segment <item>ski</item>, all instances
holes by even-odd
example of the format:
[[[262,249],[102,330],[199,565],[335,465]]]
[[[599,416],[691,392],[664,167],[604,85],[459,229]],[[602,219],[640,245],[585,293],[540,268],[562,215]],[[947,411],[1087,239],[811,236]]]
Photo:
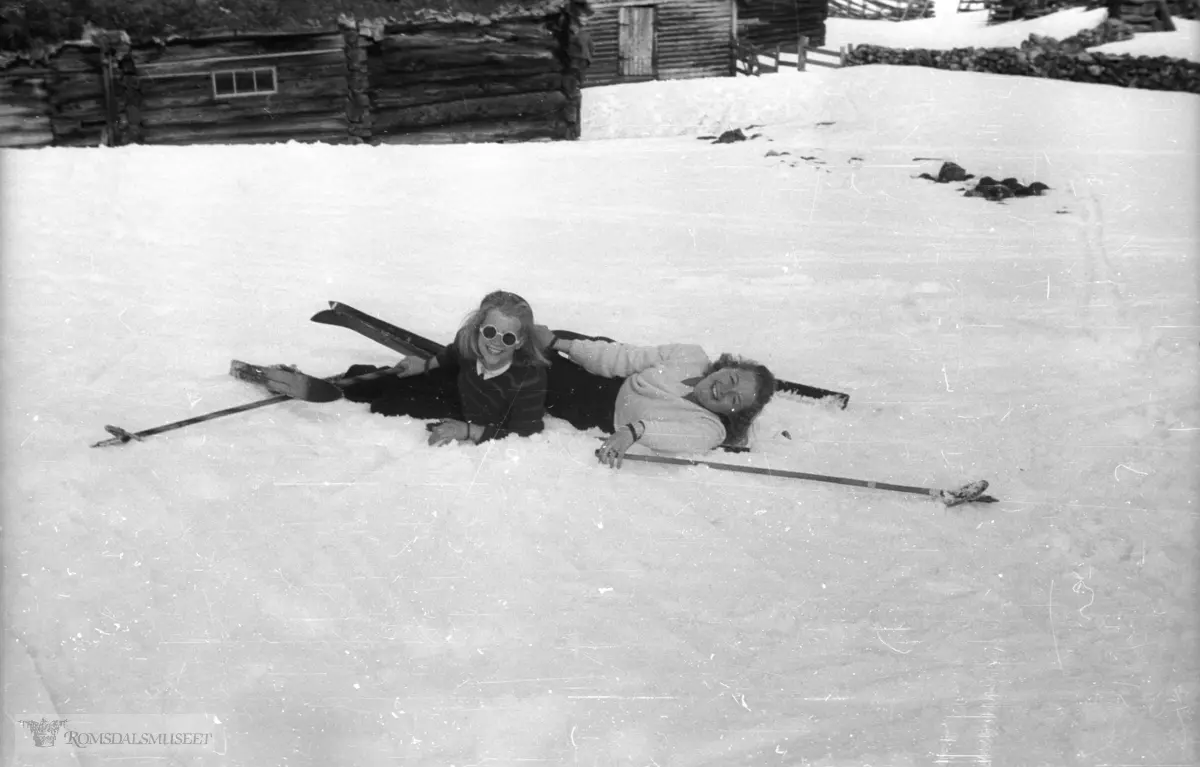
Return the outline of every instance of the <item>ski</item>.
[[[954,490],[919,487],[801,472],[730,464],[692,459],[685,459],[654,455],[633,454],[625,453],[625,460],[688,466],[702,466],[718,470],[823,482],[928,496],[941,502],[948,507],[971,503],[996,503],[998,499],[984,493],[989,486],[986,480],[974,481]]]
[[[335,401],[342,398],[342,390],[333,382],[324,380],[307,375],[290,366],[259,366],[237,360],[232,360],[229,374],[241,380],[263,385],[274,393],[305,401],[322,403]]]
[[[310,320],[314,322],[343,327],[354,331],[384,346],[402,354],[427,358],[436,356],[444,347],[436,342],[412,333],[339,302],[329,301],[330,308],[317,313]]]
[[[343,327],[352,330],[393,350],[406,355],[434,356],[442,350],[443,346],[433,341],[379,319],[346,304],[330,300],[330,308],[317,313],[310,319],[315,322]],[[777,379],[776,390],[812,399],[833,401],[843,411],[848,406],[849,394],[810,386],[790,381]]]

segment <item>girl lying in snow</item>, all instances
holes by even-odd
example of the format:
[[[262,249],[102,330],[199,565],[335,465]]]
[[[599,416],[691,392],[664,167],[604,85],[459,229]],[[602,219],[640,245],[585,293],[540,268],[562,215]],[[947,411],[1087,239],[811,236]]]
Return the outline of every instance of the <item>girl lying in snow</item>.
[[[434,358],[406,357],[399,363],[396,375],[344,386],[343,395],[354,402],[370,402],[372,412],[384,415],[405,415],[420,419],[443,419],[430,429],[429,444],[439,446],[455,441],[483,442],[513,434],[528,436],[542,431],[546,396],[548,359],[531,337],[535,317],[529,303],[516,294],[497,290],[484,297],[478,309],[468,315],[452,343]],[[356,377],[383,369],[367,365],[353,365],[344,376]]]
[[[766,366],[725,353],[713,362],[699,346],[679,344],[639,347],[563,331],[552,331],[539,324],[533,331],[537,345],[567,357],[552,356],[545,410],[582,430],[597,427],[611,435],[598,452],[601,462],[618,469],[625,453],[636,441],[659,453],[700,453],[725,444],[744,445],[750,425],[774,394],[776,380]]]

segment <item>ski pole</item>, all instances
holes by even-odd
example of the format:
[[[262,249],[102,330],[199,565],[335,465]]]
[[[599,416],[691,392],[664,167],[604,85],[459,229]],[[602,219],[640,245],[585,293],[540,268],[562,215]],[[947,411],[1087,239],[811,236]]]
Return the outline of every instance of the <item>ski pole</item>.
[[[718,470],[815,481],[921,495],[935,498],[950,506],[973,502],[991,503],[999,500],[983,493],[989,487],[986,479],[973,482],[955,490],[948,490],[911,486],[786,470],[728,464],[709,461],[627,453],[623,459],[628,460],[686,466],[703,466]]]
[[[118,426],[107,425],[103,428],[114,437],[93,444],[92,447],[102,447],[123,444],[132,441],[140,441],[147,437],[183,428],[192,425],[294,399],[286,395],[277,395],[272,397],[216,411],[136,432],[130,432]],[[351,378],[331,377],[324,379],[340,386],[380,378],[393,372],[396,368],[390,368],[382,371],[378,371]]]

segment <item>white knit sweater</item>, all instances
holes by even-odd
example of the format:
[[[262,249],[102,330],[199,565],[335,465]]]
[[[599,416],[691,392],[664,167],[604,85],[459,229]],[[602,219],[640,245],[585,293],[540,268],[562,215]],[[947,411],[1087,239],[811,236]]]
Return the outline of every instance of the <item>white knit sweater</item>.
[[[725,428],[716,414],[685,398],[694,388],[682,382],[686,379],[702,376],[711,361],[700,346],[675,344],[643,347],[600,341],[574,340],[567,351],[570,359],[594,374],[606,377],[628,377],[617,395],[613,424],[614,430],[624,428],[625,424],[643,421],[646,430],[639,443],[657,452],[683,454],[706,452],[722,444],[726,436]]]

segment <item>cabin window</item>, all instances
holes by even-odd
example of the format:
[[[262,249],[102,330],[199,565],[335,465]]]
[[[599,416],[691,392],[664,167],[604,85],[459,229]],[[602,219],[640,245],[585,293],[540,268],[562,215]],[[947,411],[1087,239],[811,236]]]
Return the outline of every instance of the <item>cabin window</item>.
[[[229,97],[268,94],[277,92],[276,73],[275,67],[264,68],[229,70],[212,73],[213,92],[215,97]]]

